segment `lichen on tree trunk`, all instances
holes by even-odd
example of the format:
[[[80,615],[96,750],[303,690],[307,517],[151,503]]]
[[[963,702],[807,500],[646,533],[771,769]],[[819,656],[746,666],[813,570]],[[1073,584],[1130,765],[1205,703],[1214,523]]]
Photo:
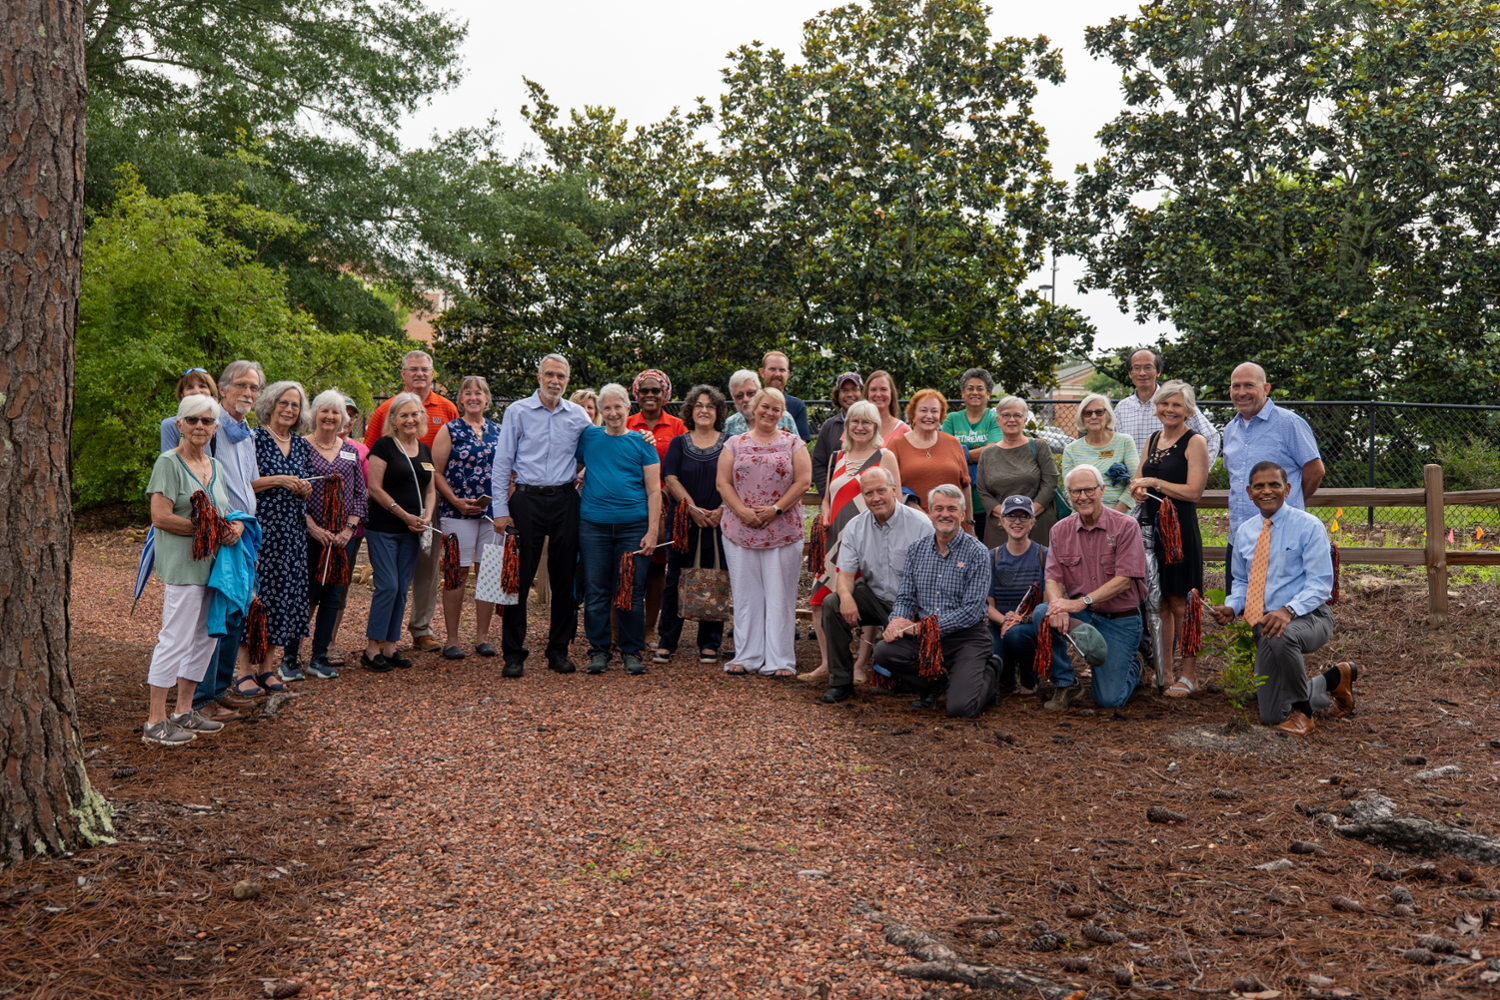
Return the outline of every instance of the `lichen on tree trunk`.
[[[70,440],[72,421],[73,346],[79,298],[84,201],[85,5],[74,0],[11,0],[0,9],[0,255],[0,541],[0,857],[16,861],[34,853],[87,847],[111,834],[109,805],[91,788],[84,765],[69,663],[68,609],[72,547]]]

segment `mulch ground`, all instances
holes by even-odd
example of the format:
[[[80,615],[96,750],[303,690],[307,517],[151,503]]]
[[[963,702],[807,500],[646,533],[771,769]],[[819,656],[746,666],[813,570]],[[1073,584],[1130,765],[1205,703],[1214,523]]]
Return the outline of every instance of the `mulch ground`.
[[[262,997],[264,982],[298,981],[304,997],[954,997],[989,993],[904,978],[894,971],[911,960],[884,940],[879,916],[928,929],[973,963],[1021,969],[1096,996],[1242,995],[1455,996],[1493,990],[1488,959],[1500,956],[1500,872],[1455,858],[1401,856],[1340,837],[1324,824],[1358,794],[1376,789],[1408,813],[1493,835],[1499,813],[1495,587],[1459,587],[1447,630],[1426,628],[1424,588],[1376,580],[1337,609],[1335,641],[1311,659],[1316,670],[1350,657],[1364,665],[1355,715],[1324,718],[1304,741],[1256,728],[1225,734],[1233,711],[1214,686],[1184,703],[1141,693],[1121,712],[1095,711],[1086,696],[1061,719],[1032,699],[1007,698],[975,721],[952,721],[871,690],[838,707],[820,705],[821,685],[725,676],[686,658],[639,676],[554,676],[535,662],[521,681],[500,681],[496,662],[421,657],[415,670],[299,684],[306,696],[174,752],[141,746],[146,667],[159,618],[159,583],[127,619],[136,548],[102,532],[79,537],[74,567],[73,668],[91,777],[116,810],[117,845],[0,868],[0,997]],[[357,587],[339,645],[357,650],[370,590]],[[1429,933],[1454,942],[1426,965],[1402,954]],[[1146,821],[1153,805],[1183,816],[1176,824]],[[1409,890],[1413,912],[1397,911],[1398,888]]]

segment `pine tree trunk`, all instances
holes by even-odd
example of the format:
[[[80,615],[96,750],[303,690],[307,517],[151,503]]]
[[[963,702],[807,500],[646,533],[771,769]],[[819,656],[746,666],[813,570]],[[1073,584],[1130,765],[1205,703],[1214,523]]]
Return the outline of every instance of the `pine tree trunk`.
[[[84,61],[85,7],[76,0],[8,0],[0,10],[0,311],[0,858],[15,860],[41,852],[84,847],[111,833],[108,806],[89,784],[83,761],[69,661],[68,613],[72,540],[70,449],[74,341],[80,289],[83,210],[85,79]]]

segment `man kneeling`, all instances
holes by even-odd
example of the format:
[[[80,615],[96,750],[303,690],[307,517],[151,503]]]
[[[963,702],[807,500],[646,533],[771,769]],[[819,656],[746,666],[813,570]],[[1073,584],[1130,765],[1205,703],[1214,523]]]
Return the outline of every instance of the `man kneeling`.
[[[901,585],[881,642],[874,649],[874,663],[902,687],[921,694],[913,708],[933,708],[946,688],[948,717],[973,718],[992,701],[998,679],[990,662],[991,644],[986,622],[990,575],[988,552],[981,541],[961,530],[966,519],[964,489],[945,483],[930,490],[927,507],[935,534],[911,543],[906,554]],[[923,618],[935,615],[940,629],[944,677],[921,677],[919,627]]]
[[[1226,605],[1211,608],[1218,621],[1228,625],[1241,611],[1257,638],[1255,673],[1264,680],[1257,692],[1261,723],[1299,736],[1313,732],[1312,713],[1337,701],[1347,713],[1354,709],[1353,683],[1359,675],[1357,665],[1345,661],[1308,680],[1303,656],[1322,647],[1332,638],[1333,615],[1327,604],[1333,585],[1333,563],[1327,529],[1316,516],[1286,504],[1290,490],[1283,467],[1267,460],[1252,467],[1247,492],[1261,516],[1241,524],[1232,541],[1232,582]]]

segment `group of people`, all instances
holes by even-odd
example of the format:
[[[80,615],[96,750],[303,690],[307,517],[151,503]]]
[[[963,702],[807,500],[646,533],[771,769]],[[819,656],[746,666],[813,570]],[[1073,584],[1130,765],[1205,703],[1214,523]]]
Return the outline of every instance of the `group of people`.
[[[921,388],[901,408],[895,379],[886,371],[841,373],[832,388],[839,410],[812,435],[804,402],[786,392],[791,364],[781,351],[731,375],[727,395],[709,384],[690,387],[673,417],[671,379],[659,369],[567,397],[571,366],[560,354],[541,359],[537,390],[490,421],[491,391],[480,375],[461,380],[456,404],[433,391],[433,360],[420,350],[403,358],[403,390],[371,413],[362,442],[350,437],[359,407],[335,389],[309,400],[299,382],[266,383],[260,364],[234,361],[217,380],[201,368],[184,372],[149,486],[158,574],[167,586],[162,629],[152,660],[146,742],[173,747],[223,727],[261,696],[305,679],[333,679],[344,662],[333,647],[351,568],[365,540],[375,585],[360,664],[375,673],[412,666],[399,647],[404,620],[415,650],[461,660],[469,654],[459,637],[467,581],[511,547],[518,570],[503,608],[499,650],[489,641],[495,603],[475,598],[475,655],[502,657],[503,678],[525,674],[528,592],[545,560],[550,602],[543,659],[551,670],[569,674],[581,603],[591,675],[607,671],[615,654],[630,675],[675,656],[688,618],[696,619],[698,660],[730,673],[796,677],[795,614],[805,548],[814,583],[811,603],[828,703],[846,700],[860,680],[917,693],[918,708],[945,701],[949,716],[974,716],[1006,690],[1033,690],[1038,643],[1050,643],[1051,710],[1067,709],[1079,695],[1068,647],[1092,648],[1092,697],[1101,708],[1123,705],[1138,685],[1148,558],[1155,558],[1162,592],[1159,649],[1170,651],[1202,589],[1202,548],[1195,510],[1221,442],[1184,382],[1159,383],[1161,357],[1148,349],[1131,358],[1132,395],[1114,405],[1094,394],[1078,404],[1082,431],[1056,461],[1048,441],[1029,434],[1026,401],[1007,395],[991,408],[992,376],[969,369],[958,383],[964,409],[950,413],[943,393]],[[1263,370],[1250,363],[1235,370],[1230,395],[1239,413],[1221,436],[1231,484],[1230,600],[1210,612],[1223,621],[1241,613],[1257,628],[1262,720],[1298,733],[1310,730],[1312,712],[1333,700],[1352,707],[1353,664],[1307,682],[1301,658],[1331,637],[1329,543],[1319,521],[1299,510],[1323,478],[1317,446],[1305,421],[1273,404]],[[1185,654],[1166,694],[1186,698],[1197,691],[1196,658]],[[1148,557],[1141,527],[1160,539],[1165,521],[1180,538],[1169,560],[1159,543]],[[814,488],[821,500],[809,544],[804,524],[803,497]],[[446,636],[439,641],[432,624],[440,592]],[[177,714],[167,714],[167,692],[177,686]],[[732,616],[733,653],[723,645]]]

